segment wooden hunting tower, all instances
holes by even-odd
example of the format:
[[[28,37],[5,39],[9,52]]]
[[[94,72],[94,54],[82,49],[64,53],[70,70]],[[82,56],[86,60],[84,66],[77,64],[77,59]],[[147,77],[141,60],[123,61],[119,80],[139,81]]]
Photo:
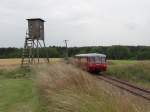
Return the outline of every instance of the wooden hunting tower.
[[[36,39],[39,40],[44,40],[44,23],[45,21],[39,18],[35,18],[37,19],[27,19],[28,21],[29,35],[29,37],[36,40]]]
[[[46,49],[44,38],[44,22],[46,22],[42,19],[38,18],[30,18],[32,19],[27,19],[28,23],[28,29],[26,35],[24,46],[23,52],[22,55],[22,64],[20,65],[25,66],[29,66],[31,64],[36,63],[36,60],[39,64],[40,60],[39,50],[43,52],[40,54],[44,54],[46,55],[41,57],[44,59],[45,57],[48,63],[49,61],[49,60],[45,47]],[[43,46],[42,48],[42,44],[43,42]],[[42,43],[40,42],[41,40],[42,42]],[[42,51],[43,50],[45,51]]]

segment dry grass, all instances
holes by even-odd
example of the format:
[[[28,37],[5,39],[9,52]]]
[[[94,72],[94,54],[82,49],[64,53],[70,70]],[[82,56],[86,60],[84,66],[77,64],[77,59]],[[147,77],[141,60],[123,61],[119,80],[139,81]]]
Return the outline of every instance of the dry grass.
[[[36,72],[37,76],[36,80],[35,80],[41,96],[41,98],[45,105],[42,106],[49,112],[149,112],[150,108],[149,105],[150,104],[145,102],[141,99],[133,96],[125,92],[113,87],[106,83],[97,79],[93,76],[89,75],[89,74],[74,67],[68,64],[62,63],[55,63],[57,64],[47,65],[41,65],[34,68],[35,72]]]
[[[20,66],[21,62],[21,59],[19,58],[15,58],[17,59],[0,59],[0,69],[14,69]],[[62,61],[62,59],[60,58],[50,58],[50,63],[56,63]],[[40,61],[41,62],[43,62],[45,60],[41,58]]]
[[[3,68],[1,69],[6,68],[6,69],[9,68],[16,68],[19,64],[20,66],[21,60],[22,59],[0,59],[0,68]]]
[[[13,65],[20,64],[21,63],[21,59],[0,59],[0,66],[7,65]]]

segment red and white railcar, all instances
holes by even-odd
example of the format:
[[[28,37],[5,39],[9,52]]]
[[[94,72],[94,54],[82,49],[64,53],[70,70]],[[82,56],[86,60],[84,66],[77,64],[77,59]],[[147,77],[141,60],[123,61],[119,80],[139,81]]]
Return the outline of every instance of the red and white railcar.
[[[78,66],[87,71],[96,73],[99,72],[106,71],[107,67],[106,60],[106,55],[102,54],[94,53],[90,53],[86,54],[81,54],[75,55],[75,62]]]

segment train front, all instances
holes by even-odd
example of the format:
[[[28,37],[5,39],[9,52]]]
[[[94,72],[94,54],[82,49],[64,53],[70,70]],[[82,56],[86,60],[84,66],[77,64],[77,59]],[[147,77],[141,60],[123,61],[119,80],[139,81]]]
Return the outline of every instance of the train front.
[[[106,55],[102,54],[94,54],[90,56],[88,60],[88,71],[90,72],[99,73],[97,72],[102,72],[107,70],[106,57]]]

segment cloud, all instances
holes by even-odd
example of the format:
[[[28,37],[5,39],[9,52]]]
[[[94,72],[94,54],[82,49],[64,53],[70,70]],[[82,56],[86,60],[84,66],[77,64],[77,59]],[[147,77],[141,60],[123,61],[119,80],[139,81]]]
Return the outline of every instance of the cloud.
[[[40,17],[46,19],[45,27],[46,41],[47,45],[63,45],[63,40],[68,39],[71,46],[76,46],[99,45],[112,45],[116,44],[129,45],[149,45],[150,40],[149,36],[150,36],[149,30],[150,22],[150,17],[149,13],[150,7],[150,1],[148,0],[104,0],[45,0],[44,1],[38,0],[1,0],[0,9],[0,13],[1,13],[0,17],[1,19],[0,23],[2,27],[0,29],[0,47],[6,47],[10,46],[21,47],[23,46],[25,34],[27,27],[27,21],[24,19],[35,17]]]

